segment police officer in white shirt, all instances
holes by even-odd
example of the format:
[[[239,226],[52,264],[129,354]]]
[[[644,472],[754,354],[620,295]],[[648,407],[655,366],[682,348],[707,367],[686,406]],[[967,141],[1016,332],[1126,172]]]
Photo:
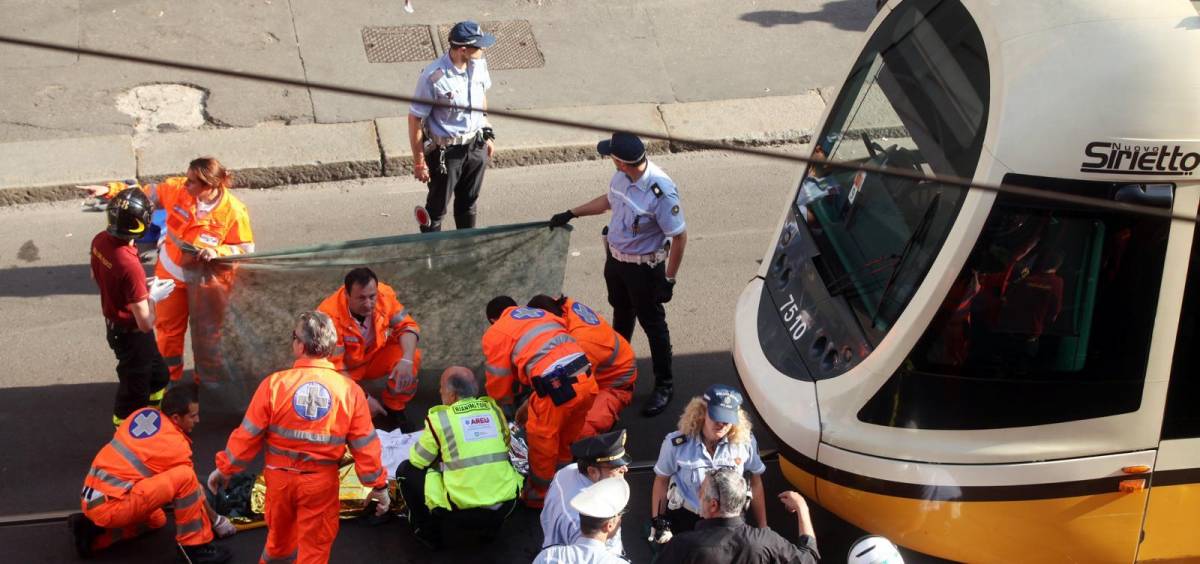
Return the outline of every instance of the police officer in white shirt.
[[[626,434],[624,430],[618,430],[582,439],[571,445],[572,456],[577,461],[557,471],[549,488],[540,517],[544,538],[542,546],[565,545],[575,542],[580,537],[579,514],[569,503],[583,489],[602,480],[610,478],[623,478],[630,460],[625,451]],[[606,543],[608,550],[615,555],[623,557],[624,553],[620,529]]]
[[[465,20],[454,25],[449,34],[450,48],[443,56],[426,67],[419,77],[414,97],[450,104],[454,107],[435,107],[430,104],[414,102],[410,107],[408,122],[410,144],[413,155],[413,170],[415,178],[427,184],[429,191],[425,207],[426,217],[418,213],[421,232],[439,231],[452,195],[454,199],[454,216],[456,228],[472,228],[476,221],[476,203],[482,184],[484,172],[494,151],[494,135],[486,116],[487,103],[486,90],[492,85],[483,50],[496,42],[494,36],[483,33],[478,23]]]
[[[571,500],[570,504],[580,515],[581,534],[571,545],[556,545],[543,549],[535,559],[533,564],[627,564],[627,560],[611,553],[606,547],[606,541],[619,533],[622,517],[630,495],[629,487],[622,476],[605,479],[585,488]]]
[[[604,271],[609,301],[614,309],[612,324],[616,331],[631,342],[635,319],[640,322],[650,346],[656,386],[641,411],[645,416],[655,416],[665,410],[673,395],[672,351],[664,304],[670,301],[687,240],[685,221],[675,184],[658,166],[648,160],[643,142],[635,135],[619,131],[597,145],[599,154],[610,157],[617,170],[610,181],[608,192],[587,203],[554,215],[550,221],[551,228],[565,225],[573,218],[613,211],[606,232],[608,255]]]

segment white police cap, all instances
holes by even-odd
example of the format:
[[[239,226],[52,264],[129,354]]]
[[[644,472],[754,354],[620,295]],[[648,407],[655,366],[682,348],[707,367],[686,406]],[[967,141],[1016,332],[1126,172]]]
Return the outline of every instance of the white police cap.
[[[624,510],[630,497],[630,490],[628,484],[623,477],[612,477],[597,482],[583,489],[570,501],[570,505],[582,515],[603,519],[608,519],[616,516]]]

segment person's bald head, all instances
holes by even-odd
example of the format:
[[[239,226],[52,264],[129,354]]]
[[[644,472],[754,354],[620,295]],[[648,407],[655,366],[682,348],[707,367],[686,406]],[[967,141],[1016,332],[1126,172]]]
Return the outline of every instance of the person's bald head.
[[[474,373],[468,368],[461,366],[450,366],[442,373],[440,381],[440,393],[443,404],[450,405],[461,399],[477,397],[479,393],[479,387]]]

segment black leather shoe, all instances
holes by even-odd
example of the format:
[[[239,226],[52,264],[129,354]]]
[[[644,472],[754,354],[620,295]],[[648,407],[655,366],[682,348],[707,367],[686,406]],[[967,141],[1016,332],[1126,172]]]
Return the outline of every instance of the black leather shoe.
[[[656,387],[643,406],[642,412],[643,416],[649,417],[653,417],[658,415],[664,411],[670,402],[673,396],[673,388],[669,387]]]
[[[69,516],[67,522],[73,536],[75,549],[80,558],[89,558],[92,553],[92,545],[95,538],[104,532],[104,529],[96,525],[81,513],[74,513]]]
[[[210,542],[202,545],[187,546],[179,545],[180,551],[178,561],[190,564],[223,564],[227,562],[232,558],[232,554],[230,550],[222,546],[216,545]]]

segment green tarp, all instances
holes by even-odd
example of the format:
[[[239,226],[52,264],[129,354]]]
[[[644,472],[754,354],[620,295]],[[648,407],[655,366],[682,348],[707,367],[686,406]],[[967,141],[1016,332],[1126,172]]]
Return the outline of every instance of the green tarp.
[[[455,363],[478,369],[483,363],[479,341],[487,325],[484,307],[495,295],[508,294],[521,302],[538,293],[561,294],[570,234],[569,229],[548,229],[544,222],[427,234],[408,235],[335,243],[221,260],[204,275],[207,282],[188,285],[194,358],[201,383],[234,403],[244,405],[263,376],[291,366],[291,333],[298,313],[315,309],[323,299],[342,286],[345,273],[362,265],[374,270],[381,282],[391,285],[408,311],[421,326],[422,372],[434,371]]]

